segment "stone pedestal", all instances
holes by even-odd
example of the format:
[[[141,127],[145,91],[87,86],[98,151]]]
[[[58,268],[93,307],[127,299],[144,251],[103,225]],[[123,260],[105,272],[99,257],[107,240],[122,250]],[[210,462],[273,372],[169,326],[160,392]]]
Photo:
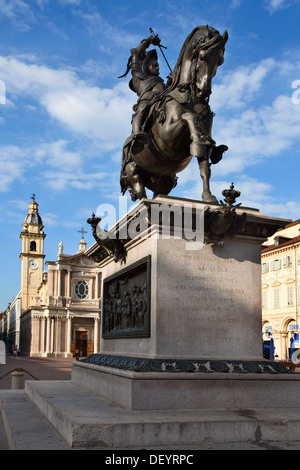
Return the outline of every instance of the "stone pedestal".
[[[152,201],[144,200],[131,212],[118,223],[118,233],[125,233],[124,228],[130,229],[130,223],[140,217],[140,233],[126,241],[126,264],[121,264],[106,256],[100,262],[103,282],[102,295],[102,336],[100,352],[74,364],[71,380],[76,384],[87,387],[126,409],[229,408],[247,406],[251,403],[255,407],[264,406],[268,403],[261,399],[262,390],[269,386],[271,376],[275,399],[280,402],[287,384],[288,371],[277,364],[264,361],[262,356],[261,315],[261,244],[269,236],[289,221],[265,217],[255,209],[237,208],[225,233],[221,238],[219,223],[213,224],[214,218],[219,216],[220,206],[207,207],[198,202],[164,197]],[[189,242],[183,236],[184,212],[193,209],[193,226],[197,226],[197,219],[204,213],[203,239],[209,243]],[[153,205],[162,209],[178,207],[183,217],[171,217],[169,237],[163,236],[164,228],[161,217],[155,223],[148,213]],[[90,257],[99,256],[99,249],[96,245],[87,252]],[[143,225],[145,207],[148,212],[147,224]],[[278,381],[278,374],[286,379]],[[297,381],[292,385],[298,387]]]
[[[149,264],[150,272],[150,301],[149,338],[130,336],[102,339],[101,352],[105,354],[130,355],[142,357],[180,359],[241,359],[256,360],[261,359],[262,350],[261,337],[260,243],[239,238],[234,241],[230,240],[222,247],[205,246],[195,251],[186,251],[186,240],[175,240],[149,239],[130,250],[126,261],[127,269],[137,261],[142,259]],[[103,279],[117,273],[122,276],[122,267],[112,262],[103,268]],[[130,277],[130,268],[127,272]]]

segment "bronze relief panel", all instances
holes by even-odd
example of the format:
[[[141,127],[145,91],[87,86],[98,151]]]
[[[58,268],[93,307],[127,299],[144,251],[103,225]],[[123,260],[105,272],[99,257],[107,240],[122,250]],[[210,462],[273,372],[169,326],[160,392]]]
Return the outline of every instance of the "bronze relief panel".
[[[150,337],[150,256],[149,256],[113,275],[103,280],[103,301],[102,306],[103,316],[102,337],[106,339],[112,338],[131,337]]]

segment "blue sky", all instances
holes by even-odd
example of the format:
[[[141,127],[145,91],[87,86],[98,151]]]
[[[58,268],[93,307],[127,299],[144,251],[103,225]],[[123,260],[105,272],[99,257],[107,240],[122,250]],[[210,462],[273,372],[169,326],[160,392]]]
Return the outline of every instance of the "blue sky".
[[[82,226],[88,232],[85,236],[88,246],[94,242],[86,219],[102,204],[119,204],[119,176],[122,145],[129,134],[132,108],[137,96],[128,88],[128,79],[117,79],[124,72],[131,49],[149,34],[150,26],[160,36],[169,64],[174,67],[183,41],[195,26],[209,24],[222,32],[227,29],[229,34],[224,63],[214,79],[210,104],[215,113],[213,135],[218,144],[225,143],[230,148],[221,162],[212,168],[211,189],[218,199],[222,199],[221,191],[233,181],[241,192],[240,203],[260,209],[264,215],[299,219],[300,69],[300,41],[299,30],[300,4],[298,0],[158,0],[151,2],[112,0],[0,0],[0,209],[1,262],[0,267],[0,312],[15,297],[20,287],[20,261],[21,241],[19,237],[32,193],[36,194],[46,233],[45,246],[46,261],[56,259],[59,241],[63,241],[65,253],[76,254],[81,236],[78,232]],[[202,185],[197,165],[194,160],[179,176],[178,185],[172,194],[176,196],[201,199]],[[160,70],[163,80],[168,74],[168,69],[160,55]]]

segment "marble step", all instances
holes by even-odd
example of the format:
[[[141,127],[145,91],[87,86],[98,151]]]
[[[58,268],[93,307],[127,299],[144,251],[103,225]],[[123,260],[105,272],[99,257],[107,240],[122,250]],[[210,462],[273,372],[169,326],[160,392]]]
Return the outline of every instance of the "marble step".
[[[221,444],[237,443],[261,444],[271,442],[283,443],[300,441],[300,408],[256,409],[233,409],[229,410],[221,409],[197,410],[134,410],[128,411],[109,402],[98,395],[74,384],[70,381],[26,381],[26,394],[42,414],[62,436],[70,448],[85,448],[114,449],[179,448],[186,446],[196,449],[207,443],[213,443],[217,446]]]
[[[4,430],[5,431],[8,450],[66,450],[71,448],[59,433],[42,413],[28,397],[24,390],[0,390],[0,406]]]

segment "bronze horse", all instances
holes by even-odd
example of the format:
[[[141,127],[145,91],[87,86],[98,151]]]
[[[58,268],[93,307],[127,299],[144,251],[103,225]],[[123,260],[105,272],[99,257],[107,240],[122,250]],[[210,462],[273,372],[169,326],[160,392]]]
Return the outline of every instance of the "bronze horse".
[[[123,148],[121,176],[121,189],[123,194],[129,189],[133,201],[147,197],[145,187],[154,192],[154,196],[158,194],[167,195],[176,186],[177,178],[176,174],[186,168],[193,156],[197,157],[203,184],[202,201],[209,203],[217,203],[216,197],[211,194],[209,183],[211,173],[210,166],[220,161],[224,152],[229,148],[224,145],[217,146],[211,135],[213,114],[208,103],[211,92],[211,82],[216,73],[217,69],[224,61],[223,57],[228,36],[227,30],[222,35],[212,27],[206,26],[199,26],[194,29],[184,42],[175,68],[168,78],[168,82],[163,92],[153,96],[147,108],[146,118],[143,129],[144,133],[132,134],[126,141]]]

